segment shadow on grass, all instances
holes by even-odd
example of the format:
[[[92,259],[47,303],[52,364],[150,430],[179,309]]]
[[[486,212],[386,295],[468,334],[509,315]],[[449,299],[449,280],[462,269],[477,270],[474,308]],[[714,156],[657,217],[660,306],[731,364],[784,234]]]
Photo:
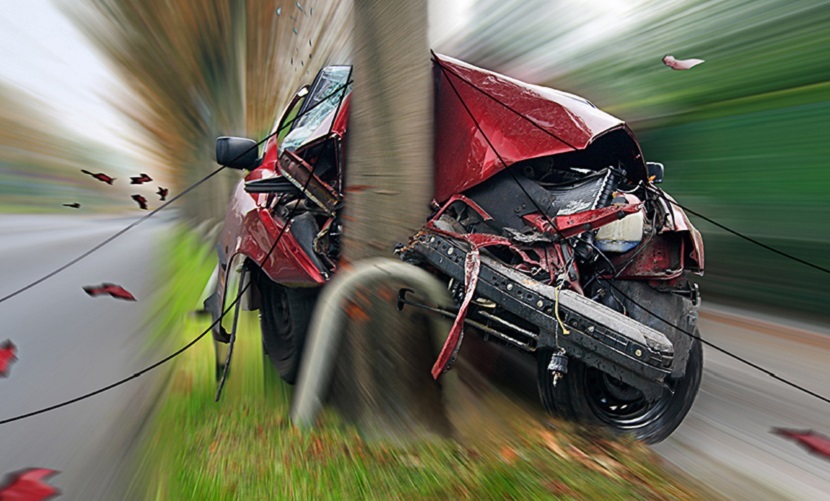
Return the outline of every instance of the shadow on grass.
[[[280,381],[262,353],[256,312],[243,312],[231,373],[220,403],[214,403],[215,389],[212,342],[207,337],[175,360],[167,387],[147,434],[129,498],[156,499],[378,499],[431,498],[536,499],[544,498],[603,499],[692,499],[705,497],[687,482],[661,468],[655,455],[646,447],[632,441],[579,433],[566,423],[557,423],[554,429],[495,394],[468,404],[470,414],[505,413],[497,420],[471,415],[470,420],[479,426],[476,440],[435,440],[400,448],[384,442],[367,443],[332,411],[325,412],[315,430],[301,434],[288,420],[292,389]],[[158,327],[178,345],[189,341],[207,327],[210,321],[185,314],[198,298],[212,268],[204,261],[197,241],[186,235],[174,243],[171,264],[182,264],[171,277],[170,309]],[[202,263],[188,267],[179,260]]]

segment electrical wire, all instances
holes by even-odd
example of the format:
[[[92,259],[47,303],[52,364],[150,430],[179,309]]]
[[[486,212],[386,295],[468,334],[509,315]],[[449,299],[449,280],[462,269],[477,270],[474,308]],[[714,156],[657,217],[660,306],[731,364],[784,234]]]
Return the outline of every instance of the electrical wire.
[[[245,285],[241,286],[235,298],[208,327],[195,338],[178,350],[149,366],[129,376],[101,388],[71,399],[43,408],[6,419],[0,420],[1,425],[21,420],[64,407],[92,397],[124,384],[170,361],[193,346],[223,320],[225,316],[240,301],[242,296],[248,289],[251,283],[250,279]],[[270,248],[258,265],[263,266],[280,241],[285,232],[290,227],[290,221],[300,204],[296,204]],[[338,92],[345,92],[348,85],[352,83],[350,73],[346,83],[320,101],[322,102],[328,99]],[[314,167],[310,176],[306,181],[300,194],[302,196],[306,192],[308,185],[313,178]],[[344,96],[342,96],[334,116],[339,112]],[[222,384],[227,376],[227,366],[226,364]],[[275,134],[271,133],[263,140],[263,142]],[[246,152],[254,148],[250,147]]]
[[[138,225],[142,223],[195,189],[227,167],[226,164],[221,166],[144,216],[138,219],[70,261],[41,277],[14,291],[0,298],[0,303],[10,299],[43,282],[72,266],[92,254]],[[339,92],[344,91],[352,82],[350,77],[347,82],[340,86],[313,105],[287,122],[281,127],[268,135],[233,159],[231,163],[241,158],[280,132],[300,118]]]
[[[616,286],[612,281],[602,278],[608,285],[636,306],[668,326],[676,329],[682,333],[720,352],[781,382],[803,392],[824,402],[830,404],[830,399],[795,383],[774,373],[770,370],[735,354],[708,341],[699,336],[689,332],[677,326],[635,301]]]
[[[669,199],[670,203],[682,209],[687,212],[704,220],[736,236],[749,242],[781,256],[822,272],[830,274],[830,269],[820,266],[797,257],[761,242],[755,239],[730,228],[683,205],[673,200]]]
[[[229,373],[230,364],[236,337],[239,308],[240,304],[237,303],[233,321],[229,351],[223,369],[222,377],[219,383],[214,401],[218,402],[220,398]],[[277,245],[299,209],[301,203],[295,203],[285,219],[285,223],[282,227],[277,237],[268,252],[258,264],[261,269]],[[333,113],[333,117],[327,135],[330,136],[334,125],[334,118],[338,115],[342,102],[345,97],[346,87],[351,81],[352,70],[350,69],[347,79],[347,83],[342,86],[342,89],[338,87],[338,92],[342,90],[343,94],[338,102],[337,106]],[[315,161],[310,173],[303,186],[302,190],[299,195],[304,196],[310,183],[315,176],[315,173],[320,162],[319,158]],[[240,290],[237,296],[237,301],[247,287],[252,282],[248,281],[243,289],[241,281],[240,284]],[[245,276],[244,273],[240,280],[244,280]],[[331,96],[330,94],[324,100]]]
[[[732,353],[727,350],[686,331],[655,314],[625,294],[606,279],[598,279],[603,280],[639,308],[679,331],[696,339],[718,351],[727,355],[740,362],[813,397],[830,404],[830,399],[790,381],[757,364]],[[533,198],[527,192],[509,168],[506,163],[482,129],[476,118],[466,104],[450,78],[446,77],[446,72],[451,72],[462,81],[473,88],[477,87],[456,73],[449,70],[440,62],[433,52],[433,59],[442,71],[459,101],[467,112],[484,139],[505,168],[535,207],[545,218],[563,242],[573,250],[572,243],[561,234],[556,226]],[[761,246],[776,253],[817,269],[830,273],[829,270],[800,259],[756,241],[686,208],[675,202],[668,200],[683,209],[751,242]],[[522,116],[518,112],[488,93],[481,91],[486,95],[506,108]],[[541,127],[528,117],[523,117],[556,139],[562,141],[558,137]]]

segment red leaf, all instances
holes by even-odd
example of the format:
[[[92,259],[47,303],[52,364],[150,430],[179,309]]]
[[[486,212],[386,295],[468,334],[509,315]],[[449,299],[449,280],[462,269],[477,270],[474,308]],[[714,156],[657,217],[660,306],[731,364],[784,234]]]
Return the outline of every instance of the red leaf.
[[[147,210],[148,208],[147,202],[146,198],[139,194],[135,194],[130,197],[135,201],[136,201],[140,208],[140,209]]]
[[[87,294],[93,297],[101,295],[109,295],[115,298],[127,300],[131,301],[135,301],[136,299],[131,293],[119,285],[111,283],[103,283],[98,286],[84,286],[83,289]]]
[[[106,174],[102,173],[93,173],[89,171],[83,169],[80,171],[88,175],[89,175],[95,179],[108,184],[112,185],[115,179]]]
[[[778,428],[774,428],[772,432],[793,440],[799,443],[811,452],[824,457],[826,459],[830,459],[830,438],[810,430],[805,430],[801,431]]]
[[[17,360],[16,354],[16,347],[10,340],[6,340],[0,347],[0,377],[6,377],[11,364],[13,361]]]
[[[43,468],[33,468],[12,473],[7,475],[6,481],[0,488],[0,501],[41,501],[58,495],[60,491],[42,481],[48,477],[58,473],[57,471]]]
[[[131,181],[130,185],[131,184],[143,184],[143,183],[152,181],[152,177],[151,179],[147,174],[143,173],[142,172],[140,176],[138,176],[130,177]]]

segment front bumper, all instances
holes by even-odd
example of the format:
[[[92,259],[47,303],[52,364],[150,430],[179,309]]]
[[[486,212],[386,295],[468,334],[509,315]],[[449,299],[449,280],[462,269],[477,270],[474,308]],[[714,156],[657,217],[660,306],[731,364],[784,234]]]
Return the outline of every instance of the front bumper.
[[[569,332],[565,335],[556,317],[556,291],[554,287],[537,281],[482,254],[476,295],[494,302],[509,312],[537,326],[539,331],[535,347],[558,346],[587,364],[641,390],[650,399],[658,398],[663,393],[665,377],[670,374],[674,355],[673,345],[665,335],[614,310],[570,290],[560,290],[558,297],[559,317]],[[411,245],[410,250],[446,275],[464,284],[464,265],[469,245],[462,241],[427,231],[420,234]]]

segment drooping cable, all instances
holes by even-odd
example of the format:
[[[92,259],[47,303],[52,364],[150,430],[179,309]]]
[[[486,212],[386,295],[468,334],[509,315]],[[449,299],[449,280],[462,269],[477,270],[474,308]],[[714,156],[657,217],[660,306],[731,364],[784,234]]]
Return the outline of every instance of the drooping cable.
[[[43,282],[72,266],[100,249],[122,235],[145,221],[195,189],[227,167],[227,165],[222,165],[155,209],[125,227],[70,261],[41,277],[0,298],[0,303],[10,299]],[[287,122],[283,126],[269,134],[233,159],[231,163],[241,158],[292,124],[297,120],[339,92],[344,92],[346,88],[351,82],[350,77],[346,83],[338,87],[319,101]]]
[[[744,364],[819,400],[830,403],[830,399],[790,381],[757,364],[732,353],[727,350],[686,331],[655,314],[626,295],[609,281],[602,279],[635,305],[651,315],[688,336],[698,340],[718,351],[723,353]],[[559,236],[560,240],[571,246],[570,241],[563,236],[548,215],[538,205],[534,198],[530,196],[512,172],[507,169],[507,165],[493,144],[484,132],[473,113],[467,105],[450,78],[446,76],[448,70],[433,53],[433,59],[439,67],[455,94],[488,145],[534,206],[547,220],[550,225]],[[830,271],[799,259],[760,243],[748,237],[741,236],[750,241],[789,258],[823,271]],[[496,102],[515,112],[514,110],[491,95],[485,94]],[[474,84],[452,72],[462,81],[474,88]],[[737,233],[708,219],[707,220],[730,232]],[[543,128],[536,124],[539,129],[548,132]],[[686,210],[686,208],[675,203],[679,207]],[[524,118],[535,124],[530,118]],[[557,136],[551,134],[555,139],[559,140]],[[694,215],[702,216],[689,210]]]
[[[103,387],[74,398],[40,409],[12,417],[0,420],[0,425],[17,421],[38,415],[82,401],[122,385],[168,362],[186,351],[193,346],[223,320],[229,311],[236,306],[252,282],[248,280],[239,290],[235,298],[208,327],[192,340],[178,350],[145,368],[127,377]],[[289,228],[291,220],[300,204],[296,204],[268,251],[259,264],[261,266],[265,263],[279,243],[285,232]],[[348,85],[352,83],[350,71],[347,82],[325,97],[321,102],[330,98],[338,93],[342,93],[340,101],[335,112],[335,117],[340,109]],[[309,183],[313,179],[314,169],[312,169],[312,173],[306,181],[299,196],[304,196]],[[223,380],[227,375],[227,365],[223,377]],[[264,141],[275,133],[271,133]]]

